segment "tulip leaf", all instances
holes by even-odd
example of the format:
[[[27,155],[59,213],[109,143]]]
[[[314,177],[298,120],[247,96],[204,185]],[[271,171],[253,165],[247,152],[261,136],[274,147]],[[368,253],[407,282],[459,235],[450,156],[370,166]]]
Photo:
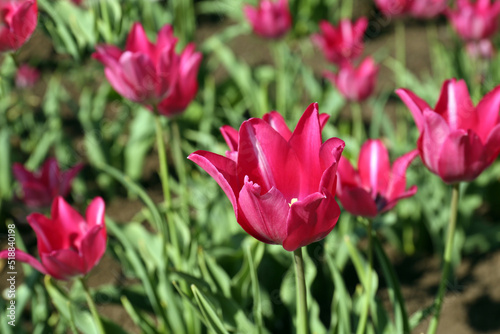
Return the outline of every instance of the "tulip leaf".
[[[156,333],[156,329],[154,325],[153,319],[152,319],[146,314],[142,312],[140,313],[136,310],[132,304],[126,296],[122,296],[121,301],[124,308],[136,326],[140,328],[142,332],[148,334],[152,334]]]
[[[137,112],[130,125],[130,133],[129,138],[124,150],[125,166],[125,174],[134,180],[138,180],[142,176],[144,160],[146,155],[153,145],[155,138],[154,115],[149,111],[143,108],[138,108]]]
[[[377,237],[373,237],[375,252],[382,269],[388,287],[390,300],[393,305],[394,319],[395,317],[396,332],[405,334],[411,332],[410,326],[408,322],[408,316],[400,286],[399,281],[393,267],[384,251],[382,246]]]
[[[350,314],[349,312],[352,308],[352,301],[348,292],[341,274],[336,265],[334,260],[328,252],[325,252],[325,256],[333,281],[335,290],[332,302],[332,309],[331,330],[336,329],[338,333],[346,333],[344,334],[352,333],[351,327]]]
[[[253,260],[253,256],[250,245],[249,246],[247,242],[247,246],[245,248],[245,255],[248,262],[252,286],[253,306],[254,304],[253,310],[253,314],[257,327],[259,333],[263,332],[262,307],[260,289],[257,273],[257,268]]]
[[[213,307],[203,294],[195,285],[191,285],[191,289],[195,297],[195,299],[205,319],[209,329],[216,333],[229,334],[221,320],[218,316],[216,312]]]

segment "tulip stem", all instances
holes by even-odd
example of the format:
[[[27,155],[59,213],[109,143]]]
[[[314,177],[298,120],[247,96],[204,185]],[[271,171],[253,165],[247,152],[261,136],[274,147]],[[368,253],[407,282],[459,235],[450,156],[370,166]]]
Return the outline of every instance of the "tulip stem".
[[[278,41],[273,44],[274,54],[274,58],[276,69],[276,106],[276,110],[283,115],[287,115],[287,109],[286,102],[288,97],[287,94],[287,81],[286,74],[287,76],[286,67],[286,45],[282,41]]]
[[[299,248],[294,251],[294,259],[296,270],[296,277],[297,299],[297,334],[307,334],[308,332],[307,299],[306,287],[305,280],[304,269],[304,265],[302,253],[302,248]]]
[[[367,231],[368,245],[367,254],[368,252],[368,269],[366,273],[364,281],[366,298],[363,311],[357,330],[356,334],[361,334],[365,333],[366,323],[367,325],[368,316],[370,312],[370,308],[372,279],[371,274],[372,274],[373,260],[373,250],[372,227],[372,220],[368,219]]]
[[[362,111],[360,103],[356,102],[352,102],[351,106],[353,125],[352,133],[353,137],[361,143],[364,141],[364,134],[363,127],[364,127],[362,115]]]
[[[406,69],[406,33],[405,24],[403,20],[397,18],[395,29],[395,56],[400,65],[402,69]],[[396,82],[399,87],[404,87],[406,83],[405,82],[405,75],[404,71],[400,72],[401,71],[395,71],[395,76]],[[398,75],[401,73],[403,76]]]
[[[91,296],[87,286],[85,282],[84,278],[79,278],[79,280],[82,285],[90,311],[97,327],[98,333],[106,334],[104,333],[106,333],[98,313],[97,310],[96,306]]]
[[[442,276],[436,298],[434,302],[434,314],[428,329],[428,334],[432,334],[436,333],[437,328],[439,321],[441,309],[448,280],[451,268],[451,260],[453,247],[457,216],[459,196],[459,182],[453,185],[451,205],[450,206],[450,216],[446,242],[444,256],[444,262]]]
[[[156,124],[157,150],[158,149],[159,166],[160,170],[159,171],[162,187],[164,198],[164,202],[166,213],[167,225],[169,229],[170,238],[175,251],[175,253],[179,251],[177,236],[175,229],[175,224],[172,218],[171,211],[171,199],[169,183],[168,172],[168,164],[167,164],[165,147],[163,134],[163,130],[161,122],[161,116],[157,114],[155,118]],[[167,237],[165,234],[165,240]]]

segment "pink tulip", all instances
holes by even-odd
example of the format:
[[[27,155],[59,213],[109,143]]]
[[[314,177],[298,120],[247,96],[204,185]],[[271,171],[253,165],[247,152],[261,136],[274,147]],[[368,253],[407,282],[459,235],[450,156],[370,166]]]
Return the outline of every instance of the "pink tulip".
[[[30,66],[26,64],[22,64],[18,69],[16,74],[15,81],[16,87],[21,88],[26,88],[33,87],[36,83],[40,77],[40,73],[37,69]]]
[[[282,117],[276,112],[265,115],[263,119],[253,118],[244,122],[238,131],[225,129],[225,135],[231,150],[228,157],[205,151],[196,151],[188,157],[200,166],[216,180],[231,202],[238,222],[245,231],[262,242],[282,245],[286,251],[291,251],[322,239],[333,229],[341,212],[335,199],[337,163],[345,145],[343,141],[337,138],[331,138],[322,144],[321,131],[321,124],[325,117],[320,117],[317,104],[313,103],[305,111],[293,132],[289,130]]]
[[[72,181],[84,166],[79,164],[65,171],[60,171],[57,160],[53,158],[48,158],[39,171],[33,172],[26,170],[22,164],[14,163],[13,168],[14,177],[20,182],[23,193],[22,201],[28,206],[33,207],[37,207],[50,206],[54,198],[58,196],[66,196],[70,191]]]
[[[470,2],[467,0],[457,0],[457,8],[454,10],[447,10],[446,13],[452,25],[456,31],[463,39],[468,41],[473,40],[477,41],[490,37],[496,33],[498,28],[498,22],[500,11],[500,2],[496,1],[492,3],[488,0],[478,0],[475,2]]]
[[[500,86],[498,86],[482,98],[475,108],[472,102],[466,85],[463,80],[458,81],[452,79],[444,82],[439,99],[434,109],[408,89],[397,89],[397,93],[410,110],[420,133],[417,145],[422,160],[429,170],[439,176],[447,183],[454,183],[462,181],[472,181],[486,168],[492,163],[500,152],[500,119],[499,115],[500,103]]]
[[[105,74],[113,88],[123,96],[135,102],[142,103],[150,107],[152,106],[161,114],[169,116],[183,111],[194,98],[198,90],[197,73],[202,57],[200,53],[194,51],[195,46],[190,43],[180,55],[175,52],[177,40],[173,35],[172,26],[166,25],[159,31],[156,45],[151,43],[148,39],[141,23],[135,23],[132,28],[127,40],[125,51],[111,45],[103,45],[97,46],[93,57],[105,65]]]
[[[466,50],[470,57],[474,58],[491,59],[492,59],[495,53],[495,51],[492,42],[488,39],[482,39],[484,40],[476,41],[471,41],[467,42],[466,46]]]
[[[340,159],[338,170],[337,196],[346,211],[356,215],[373,218],[378,214],[389,210],[393,208],[399,200],[412,196],[416,193],[417,187],[413,186],[406,190],[406,171],[411,162],[418,154],[417,150],[410,152],[395,160],[391,170],[388,152],[382,141],[369,139],[362,145],[358,161],[358,168],[356,171],[349,161],[344,158]]]
[[[257,8],[247,5],[244,6],[244,12],[247,19],[250,23],[253,29],[254,33],[262,37],[273,39],[279,38],[285,35],[290,29],[292,25],[292,18],[288,6],[288,0],[279,0],[275,1],[267,0],[261,0]]]
[[[359,102],[365,100],[373,93],[375,86],[379,68],[371,57],[367,57],[359,66],[358,68],[353,67],[350,63],[344,63],[340,68],[337,74],[325,72],[324,76],[332,82],[346,99]]]
[[[22,46],[29,38],[35,29],[37,24],[37,18],[38,12],[36,0],[0,0],[0,52],[12,50],[16,50]]]
[[[427,19],[435,17],[438,15],[443,13],[447,6],[448,0],[414,0],[410,2],[408,10],[408,14],[414,17],[423,19]]]
[[[91,202],[86,211],[86,220],[61,197],[57,197],[52,204],[51,219],[39,213],[33,213],[27,217],[28,222],[35,232],[37,236],[38,251],[41,262],[32,256],[20,250],[7,249],[0,252],[0,258],[5,259],[15,257],[15,261],[25,262],[40,272],[60,280],[67,280],[73,277],[86,275],[99,261],[105,252],[107,237],[105,222],[105,204],[102,198],[98,197]]]
[[[389,17],[394,17],[403,15],[407,13],[412,2],[423,1],[421,0],[375,0],[375,3],[379,10],[385,15]]]
[[[339,24],[338,28],[325,21],[321,21],[319,25],[322,32],[311,36],[312,42],[323,51],[325,57],[328,61],[339,65],[357,59],[362,52],[364,47],[363,42],[363,35],[368,25],[368,21],[366,17],[362,17],[353,24],[349,19],[342,19]]]

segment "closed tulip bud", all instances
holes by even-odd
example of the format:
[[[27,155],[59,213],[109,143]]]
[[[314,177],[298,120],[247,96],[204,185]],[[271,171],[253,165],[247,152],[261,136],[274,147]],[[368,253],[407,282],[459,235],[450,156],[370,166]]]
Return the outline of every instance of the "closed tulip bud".
[[[247,19],[251,25],[255,34],[265,38],[276,39],[285,35],[290,29],[292,25],[292,18],[288,6],[288,0],[278,0],[274,1],[270,0],[261,0],[256,8],[249,5],[244,5],[244,12]]]
[[[359,102],[365,100],[373,93],[375,86],[379,68],[371,57],[367,57],[357,68],[353,67],[350,63],[344,63],[340,68],[336,74],[327,72],[324,74],[347,100]]]
[[[265,243],[282,245],[285,250],[293,251],[301,247],[322,239],[334,228],[340,214],[339,207],[335,199],[337,165],[345,144],[339,138],[332,138],[322,143],[321,128],[326,118],[319,115],[318,106],[315,102],[307,108],[293,132],[289,130],[282,117],[276,111],[265,115],[263,119],[253,118],[244,122],[238,131],[231,128],[223,128],[223,134],[230,145],[230,150],[226,157],[208,151],[195,151],[188,158],[195,162],[214,178],[228,197],[233,207],[238,223],[248,234]]]
[[[378,9],[385,15],[389,17],[394,17],[404,15],[408,12],[410,5],[413,0],[375,0],[375,3]],[[417,1],[422,1],[420,0],[414,0]]]
[[[452,79],[444,82],[441,90],[441,94],[435,107],[431,108],[428,104],[408,89],[397,89],[397,93],[410,110],[420,133],[417,145],[421,159],[430,171],[441,177],[445,183],[456,183],[462,181],[472,181],[495,160],[500,152],[500,119],[499,115],[500,103],[500,85],[495,88],[481,99],[477,106],[473,105],[465,81]]]
[[[43,274],[47,274],[59,280],[67,280],[74,277],[81,277],[87,274],[100,260],[106,249],[107,236],[104,217],[105,213],[105,204],[101,197],[95,198],[87,208],[85,219],[67,203],[60,196],[53,201],[50,218],[38,213],[34,213],[27,217],[28,222],[35,232],[37,237],[38,250],[40,261],[29,254],[17,249],[14,251],[16,261],[25,262]],[[14,252],[9,250],[0,251],[0,258],[8,258]]]
[[[358,161],[358,166],[357,171],[346,158],[341,158],[338,168],[338,176],[337,197],[346,211],[352,214],[372,218],[383,212],[387,211],[393,208],[399,200],[412,196],[416,193],[417,187],[413,186],[406,190],[406,171],[409,165],[418,154],[416,150],[410,152],[395,160],[391,168],[388,152],[382,141],[370,139],[362,145]]]
[[[0,52],[7,51],[16,50],[22,46],[29,38],[32,34],[36,27],[38,14],[37,3],[35,0],[0,0]]]
[[[410,2],[408,10],[408,14],[416,18],[427,19],[435,17],[443,13],[447,6],[447,0],[414,0]]]

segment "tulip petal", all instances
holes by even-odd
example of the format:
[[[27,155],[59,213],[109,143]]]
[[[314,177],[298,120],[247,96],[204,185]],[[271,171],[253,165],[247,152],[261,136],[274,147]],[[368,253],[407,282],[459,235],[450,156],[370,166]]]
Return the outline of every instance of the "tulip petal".
[[[323,113],[324,114],[319,114],[319,119],[321,130],[322,131],[327,123],[330,117],[330,115]]]
[[[162,96],[156,96],[156,91],[155,89],[158,84],[155,67],[150,58],[142,53],[132,53],[126,50],[120,59],[120,63],[122,74],[122,78],[133,90],[138,101],[136,102],[142,102],[148,99],[159,97]]]
[[[261,195],[261,188],[258,184],[248,181],[248,177],[245,177],[245,182],[239,194],[238,202],[239,208],[239,213],[244,215],[248,224],[255,231],[246,231],[251,235],[260,240],[267,243],[277,244],[281,244],[286,237],[286,223],[290,207],[284,195],[274,187],[270,189],[267,193]],[[247,230],[246,225],[243,229]]]
[[[398,201],[402,199],[411,197],[415,195],[417,191],[417,186],[413,185],[408,190],[398,194],[397,196],[389,200],[387,204],[382,209],[381,207],[380,212],[385,212],[390,210],[396,205]]]
[[[388,152],[383,143],[379,140],[372,140],[370,139],[365,142],[361,148],[358,163],[359,174],[363,185],[365,189],[371,189],[373,198],[378,193],[385,193],[390,179],[390,164]]]
[[[95,225],[89,230],[82,240],[79,252],[83,257],[84,269],[84,273],[88,273],[99,261],[105,253],[107,237],[105,225]]]
[[[344,187],[363,187],[359,174],[354,168],[350,162],[344,156],[339,160],[337,168],[338,179],[337,196],[343,191]]]
[[[420,133],[423,131],[424,125],[424,121],[423,112],[427,109],[431,109],[427,103],[411,91],[407,89],[397,89],[396,93],[401,99],[405,104],[411,112],[417,127]]]
[[[396,198],[401,194],[405,192],[406,184],[406,173],[407,169],[411,163],[418,155],[418,150],[414,150],[409,152],[395,160],[393,164],[391,175],[386,195],[387,199],[391,201]]]
[[[80,163],[69,169],[61,173],[60,179],[58,185],[59,191],[58,195],[65,196],[70,192],[71,187],[73,179],[74,179],[79,172],[83,169],[84,165]]]
[[[18,163],[14,163],[12,169],[14,177],[18,180],[21,184],[29,182],[38,183],[37,178],[35,178],[34,173],[27,170],[22,164]]]
[[[40,254],[45,253],[49,253],[55,250],[67,247],[69,247],[68,238],[65,232],[62,228],[58,227],[52,220],[39,213],[32,213],[26,218],[29,224],[35,232],[37,239],[38,250]],[[55,199],[54,203],[57,201]]]
[[[225,193],[232,205],[236,214],[237,211],[237,205],[236,198],[238,181],[237,178],[236,163],[230,159],[211,152],[203,151],[199,150],[189,155],[188,159],[196,163],[208,173],[219,185]]]
[[[86,218],[87,226],[86,224],[88,230],[92,229],[95,226],[105,226],[105,204],[104,200],[100,197],[95,197],[92,201],[88,206],[86,210]],[[81,232],[86,232],[85,230]]]
[[[500,124],[497,124],[491,131],[486,141],[485,148],[485,154],[487,154],[487,163],[488,165],[492,163],[497,157],[500,152]]]
[[[237,151],[238,149],[238,130],[235,129],[228,125],[225,125],[220,128],[220,131],[230,150],[233,151]]]
[[[358,187],[344,186],[342,188],[342,192],[337,192],[337,196],[345,210],[352,214],[372,218],[376,216],[378,212],[377,206],[371,194],[362,188]]]
[[[130,51],[132,53],[136,53],[147,54],[152,61],[154,58],[154,53],[155,47],[149,40],[140,22],[135,22],[132,27],[128,35],[125,48],[126,51]]]
[[[35,258],[29,254],[26,253],[21,250],[17,249],[15,251],[15,261],[18,261],[26,263],[41,273],[45,275],[47,274],[47,272],[41,263]],[[9,251],[7,250],[2,250],[4,251],[0,251],[0,258],[7,259],[9,258],[9,254],[8,256]]]
[[[318,191],[318,187],[322,174],[319,157],[320,148],[322,144],[321,131],[319,119],[318,103],[311,103],[300,119],[289,141],[291,147],[298,157],[304,173],[308,173],[308,177],[302,177],[300,187],[300,199],[310,194]]]
[[[111,68],[119,66],[119,60],[123,52],[118,47],[111,45],[102,44],[100,45],[96,45],[96,52],[92,53],[92,57],[100,62],[106,67]]]
[[[439,167],[438,162],[439,157],[442,150],[442,146],[449,134],[450,130],[448,125],[442,116],[427,108],[424,112],[424,127],[421,133],[421,138],[419,148],[423,162],[432,172],[438,174]]]
[[[239,132],[238,157],[238,179],[241,185],[245,176],[248,175],[250,180],[260,185],[264,193],[269,191],[273,187],[279,189],[288,201],[299,197],[300,171],[300,167],[297,156],[285,139],[266,122],[260,119],[252,118],[241,125]]]
[[[465,181],[472,181],[483,171],[486,166],[486,159],[483,145],[479,137],[472,131],[457,130],[451,133],[443,143],[439,157],[439,166],[438,173],[445,182],[450,183]]]
[[[277,112],[276,111],[272,111],[266,114],[261,118],[265,121],[274,129],[288,142],[292,135],[292,131],[290,130],[282,116]]]
[[[57,279],[66,280],[72,277],[86,274],[85,265],[82,258],[75,250],[71,249],[62,249],[48,253],[44,253],[40,254],[41,258],[41,261],[46,269],[47,273]]]
[[[478,123],[476,128],[472,127],[468,127],[474,130],[480,137],[485,144],[490,133],[493,129],[499,122],[500,98],[500,86],[497,87],[484,96],[478,104],[477,107]]]
[[[284,250],[293,251],[298,248],[320,240],[327,236],[335,226],[338,220],[340,213],[340,209],[333,195],[326,191],[323,194],[319,193],[313,193],[305,198],[294,203],[291,206],[287,224],[287,237],[283,243]]]
[[[470,97],[467,86],[464,80],[457,81],[454,79],[444,81],[441,91],[441,93],[435,108],[435,112],[441,115],[447,122],[451,130],[475,128],[477,121],[477,117],[475,109]]]

